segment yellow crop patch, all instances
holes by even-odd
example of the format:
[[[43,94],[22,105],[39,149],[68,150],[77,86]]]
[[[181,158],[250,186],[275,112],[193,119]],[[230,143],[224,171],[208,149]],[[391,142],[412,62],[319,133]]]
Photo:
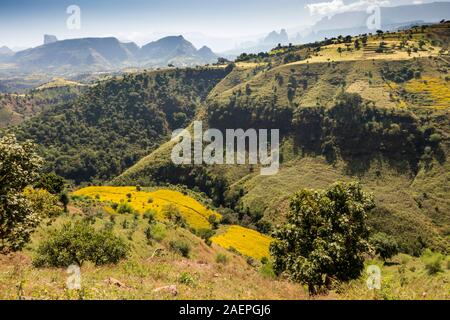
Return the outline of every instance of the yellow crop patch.
[[[414,79],[409,81],[405,84],[405,88],[408,92],[423,95],[432,100],[431,106],[438,108],[450,108],[450,84],[446,81],[440,78],[425,76],[420,79]]]
[[[269,257],[269,246],[272,240],[272,238],[256,231],[239,226],[234,225],[227,228],[227,230],[223,233],[215,236],[211,238],[212,242],[226,249],[231,247],[235,249],[243,255],[255,258],[259,260],[264,257]]]
[[[167,205],[171,204],[177,207],[189,226],[195,229],[210,228],[211,226],[207,219],[212,215],[216,215],[219,220],[222,216],[213,210],[208,209],[199,202],[191,197],[183,194],[177,191],[166,189],[161,189],[154,191],[137,191],[135,187],[92,186],[94,187],[88,187],[75,191],[72,195],[79,196],[86,196],[90,198],[105,202],[110,202],[118,204],[122,202],[128,202],[134,210],[143,213],[148,210],[153,210],[156,214],[158,219],[163,220],[162,209]],[[107,207],[107,212],[113,209]]]

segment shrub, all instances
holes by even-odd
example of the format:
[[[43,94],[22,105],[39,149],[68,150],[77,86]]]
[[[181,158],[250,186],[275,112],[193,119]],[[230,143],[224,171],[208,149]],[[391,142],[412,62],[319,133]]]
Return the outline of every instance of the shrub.
[[[181,240],[171,240],[169,244],[171,249],[176,252],[180,254],[184,257],[188,258],[190,253],[191,249],[190,245],[186,242]]]
[[[132,207],[129,203],[125,202],[121,202],[118,206],[117,208],[117,212],[121,214],[123,214],[130,213],[130,214],[134,212],[133,208]]]
[[[199,229],[195,232],[200,238],[204,239],[206,244],[209,245],[211,244],[211,237],[213,237],[215,233],[213,230],[209,229]]]
[[[48,238],[41,243],[37,249],[35,257],[32,264],[37,267],[66,267],[75,263],[80,266],[86,261],[90,261],[97,265],[102,265],[110,263],[117,263],[118,261],[127,257],[129,250],[128,245],[120,238],[114,235],[111,230],[105,229],[101,231],[96,230],[86,222],[80,221],[77,222],[64,224],[61,229],[51,231]]]
[[[186,221],[182,215],[178,207],[172,204],[167,204],[169,205],[165,205],[162,209],[163,216],[176,225],[181,227],[185,227],[186,225]]]
[[[163,224],[153,224],[145,229],[144,233],[145,233],[147,240],[155,240],[159,242],[163,240],[166,236],[166,230]]]
[[[228,256],[222,253],[218,253],[216,256],[216,259],[215,259],[217,263],[226,264],[227,264],[229,260]]]
[[[429,275],[434,275],[438,273],[443,271],[442,264],[444,258],[442,254],[438,253],[433,253],[430,249],[426,249],[422,255],[421,258]]]
[[[38,212],[41,216],[53,218],[61,214],[62,210],[58,205],[58,196],[51,193],[44,189],[35,189],[32,187],[26,187],[23,192],[24,197],[29,201],[34,212]]]
[[[260,268],[260,272],[264,277],[271,278],[275,278],[276,276],[275,272],[274,272],[272,263],[268,262],[267,263],[263,263]]]
[[[156,222],[156,212],[154,210],[150,209],[149,209],[145,211],[144,216],[143,214],[144,219],[147,219],[149,224],[152,224]]]
[[[430,134],[429,141],[434,144],[438,144],[442,139],[441,135],[437,133],[435,133],[431,135]]]
[[[392,258],[394,256],[399,253],[399,249],[398,245],[396,241],[393,237],[387,235],[387,234],[380,232],[371,237],[370,240],[371,245],[374,247],[376,254],[377,254],[385,261],[388,259]]]
[[[219,219],[218,221],[217,215],[213,214],[208,217],[208,221],[211,225],[213,229],[217,229],[219,224]]]
[[[190,286],[194,286],[195,284],[195,280],[193,276],[190,273],[186,272],[182,272],[178,280],[181,283]]]

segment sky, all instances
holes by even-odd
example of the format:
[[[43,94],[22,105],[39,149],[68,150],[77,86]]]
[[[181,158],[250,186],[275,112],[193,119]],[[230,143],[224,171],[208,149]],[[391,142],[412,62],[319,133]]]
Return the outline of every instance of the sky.
[[[0,47],[4,45],[14,49],[38,46],[42,44],[44,34],[56,35],[60,39],[115,36],[123,41],[135,41],[139,46],[163,36],[181,34],[198,46],[202,41],[212,46],[214,50],[220,51],[248,38],[266,34],[272,30],[293,29],[312,24],[322,17],[345,11],[364,9],[370,1],[374,1],[383,6],[392,6],[417,3],[434,2],[431,0],[120,0],[0,0]],[[67,20],[74,15],[67,13],[67,8],[74,4],[80,8],[80,29],[67,28]]]

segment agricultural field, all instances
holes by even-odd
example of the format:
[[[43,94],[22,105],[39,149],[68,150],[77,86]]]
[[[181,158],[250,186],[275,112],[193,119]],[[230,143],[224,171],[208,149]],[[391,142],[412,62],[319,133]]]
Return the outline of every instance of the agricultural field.
[[[113,205],[120,210],[120,206],[130,205],[133,210],[142,214],[149,211],[154,211],[161,220],[165,218],[163,211],[166,206],[171,205],[175,205],[180,211],[189,226],[195,229],[210,228],[211,224],[207,221],[211,216],[215,216],[219,221],[221,216],[216,212],[205,207],[196,200],[180,192],[166,189],[158,189],[154,191],[137,191],[135,187],[121,187],[106,186],[102,187],[88,187],[78,190],[73,193],[74,196],[85,196]],[[112,212],[115,210],[111,206],[107,206],[106,210]]]
[[[227,227],[221,232],[211,238],[212,242],[224,248],[234,250],[246,256],[260,260],[265,257],[266,258],[270,258],[269,247],[272,240],[269,236],[264,235],[256,231],[239,226],[233,226]]]
[[[137,191],[135,187],[124,187],[102,186],[100,187],[88,187],[77,190],[73,194],[74,198],[83,197],[87,197],[105,203],[105,210],[111,214],[117,214],[128,203],[134,211],[143,214],[150,211],[155,212],[158,219],[163,221],[168,219],[164,215],[164,211],[168,205],[173,205],[177,207],[181,214],[186,220],[188,226],[196,230],[213,228],[209,220],[212,215],[219,222],[221,218],[220,214],[208,208],[193,198],[178,191],[166,189],[157,189],[150,191]],[[211,238],[212,242],[226,249],[233,248],[242,255],[254,258],[258,260],[264,257],[269,258],[269,247],[271,238],[256,231],[239,226],[229,226],[218,232],[215,236]]]

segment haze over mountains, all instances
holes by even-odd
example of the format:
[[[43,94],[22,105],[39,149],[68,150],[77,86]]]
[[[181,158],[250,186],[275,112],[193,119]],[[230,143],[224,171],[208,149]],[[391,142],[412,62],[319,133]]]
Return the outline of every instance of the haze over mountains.
[[[56,36],[48,34],[44,35],[44,44],[40,46],[15,53],[7,47],[0,47],[0,62],[8,64],[0,69],[10,74],[23,73],[44,72],[60,75],[89,72],[116,71],[129,67],[146,68],[154,68],[171,66],[180,67],[188,67],[207,64],[216,62],[219,55],[232,59],[243,52],[255,53],[268,51],[280,44],[285,45],[289,43],[298,44],[321,40],[325,37],[335,37],[339,35],[354,35],[373,32],[367,28],[366,22],[369,15],[364,11],[354,11],[335,14],[330,18],[324,17],[311,27],[288,29],[283,29],[271,32],[265,36],[259,36],[259,40],[247,41],[237,45],[234,49],[223,52],[217,55],[208,47],[204,46],[198,49],[182,36],[168,36],[139,47],[136,43],[121,41],[114,37],[98,38],[86,38],[62,40],[58,41]],[[450,8],[450,2],[437,2],[423,4],[381,8],[381,30],[394,30],[414,24],[431,23],[446,19]],[[204,43],[210,42],[205,36]]]
[[[150,68],[171,65],[178,67],[184,67],[208,64],[217,61],[217,56],[207,47],[203,47],[199,50],[182,36],[170,36],[150,43],[140,48],[134,42],[124,43],[113,37],[101,38],[87,38],[63,40],[59,41],[55,36],[45,35],[43,45],[12,54],[4,48],[5,55],[9,53],[8,62],[13,63],[17,69],[32,72],[46,71],[52,73],[59,73],[109,71],[130,67],[141,67]]]
[[[301,27],[284,30],[283,28],[278,34],[275,30],[266,37],[261,37],[256,41],[247,41],[226,52],[228,54],[239,54],[244,51],[248,53],[257,53],[262,51],[266,51],[274,47],[279,43],[285,45],[289,43],[298,44],[307,43],[322,40],[326,37],[333,37],[341,35],[356,35],[366,33],[372,33],[376,31],[367,28],[367,20],[370,15],[365,11],[350,11],[336,14],[330,17],[324,17],[312,26],[308,27]],[[394,31],[404,26],[408,26],[412,24],[431,23],[436,23],[443,19],[448,19],[448,14],[450,11],[450,2],[434,2],[425,4],[407,5],[392,7],[380,7],[381,23],[381,29],[385,30]]]

